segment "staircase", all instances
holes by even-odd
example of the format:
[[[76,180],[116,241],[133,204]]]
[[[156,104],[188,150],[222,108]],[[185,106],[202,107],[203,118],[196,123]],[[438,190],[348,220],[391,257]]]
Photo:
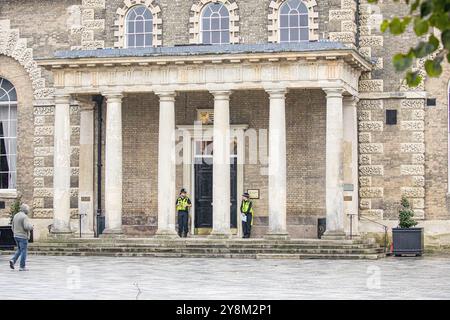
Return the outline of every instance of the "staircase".
[[[83,256],[143,257],[203,258],[239,258],[262,259],[377,259],[385,256],[382,248],[374,243],[361,240],[328,240],[306,239],[277,240],[255,239],[232,239],[224,240],[204,238],[195,238],[167,240],[149,238],[143,239],[134,238],[110,239],[102,238],[100,239],[88,239],[50,240],[29,244],[29,254],[44,255]]]

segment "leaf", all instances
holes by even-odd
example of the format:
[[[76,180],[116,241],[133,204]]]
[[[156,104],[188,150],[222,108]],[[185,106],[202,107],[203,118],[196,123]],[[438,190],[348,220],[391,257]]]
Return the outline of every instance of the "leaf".
[[[427,1],[422,2],[420,6],[420,14],[422,18],[424,18],[431,14],[433,11],[433,4],[431,0],[427,0]]]
[[[381,32],[383,32],[383,33],[388,29],[390,24],[389,20],[384,20],[381,25],[380,28]]]
[[[399,53],[401,54],[396,54],[393,58],[393,62],[394,66],[397,71],[404,71],[410,67],[411,67],[413,61],[413,57],[410,53],[406,55]]]
[[[421,41],[413,50],[413,52],[416,58],[422,58],[427,56],[432,53],[438,48],[439,42],[435,43],[437,39],[430,37],[428,42]]]
[[[429,28],[429,26],[428,21],[417,17],[417,18],[414,19],[414,30],[417,36],[421,36],[427,33]]]
[[[422,82],[422,78],[417,71],[414,72],[410,71],[408,72],[407,73],[405,78],[409,87],[417,87]]]
[[[448,29],[442,33],[441,38],[442,43],[445,49],[449,50],[450,48],[450,30]]]
[[[430,77],[439,77],[442,73],[443,69],[442,68],[440,59],[435,59],[433,60],[427,60],[425,63],[425,69],[427,73]]]
[[[402,22],[398,17],[394,17],[391,21],[389,25],[390,32],[394,35],[402,34],[405,30],[405,27]]]

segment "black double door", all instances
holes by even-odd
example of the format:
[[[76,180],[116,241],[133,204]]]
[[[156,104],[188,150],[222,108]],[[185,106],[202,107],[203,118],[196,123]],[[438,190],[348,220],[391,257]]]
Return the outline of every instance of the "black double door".
[[[213,224],[213,210],[212,206],[213,196],[213,164],[203,161],[200,163],[195,165],[195,228],[212,228]],[[236,214],[237,206],[237,159],[232,157],[230,168],[231,201],[230,216],[230,228],[237,228],[237,218]]]

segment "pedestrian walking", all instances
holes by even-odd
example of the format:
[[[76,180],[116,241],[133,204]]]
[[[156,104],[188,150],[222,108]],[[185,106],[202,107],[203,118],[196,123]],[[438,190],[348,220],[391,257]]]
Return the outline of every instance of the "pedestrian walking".
[[[26,267],[27,250],[28,246],[28,241],[30,238],[30,233],[33,229],[33,225],[32,225],[28,216],[30,210],[28,205],[22,204],[18,213],[14,215],[12,223],[12,227],[15,241],[17,245],[17,250],[14,255],[9,262],[11,270],[15,268],[15,264],[20,256],[20,267],[19,271],[29,271]]]

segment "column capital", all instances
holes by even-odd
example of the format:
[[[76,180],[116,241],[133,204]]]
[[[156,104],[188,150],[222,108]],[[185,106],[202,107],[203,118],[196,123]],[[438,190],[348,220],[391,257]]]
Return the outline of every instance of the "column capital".
[[[359,98],[355,96],[344,96],[343,98],[344,106],[353,107],[357,108],[356,107],[358,102],[359,102]]]
[[[323,88],[323,90],[326,94],[328,99],[330,97],[341,98],[343,97],[343,95],[344,89],[340,87],[336,87],[332,88]]]
[[[71,95],[70,94],[61,92],[62,93],[55,93],[54,97],[55,103],[56,104],[70,104]]]
[[[92,96],[78,96],[74,99],[78,102],[81,111],[91,111],[95,109],[96,103],[93,99]]]
[[[107,98],[107,102],[121,102],[123,98],[123,93],[119,92],[102,92],[103,96]]]
[[[225,90],[227,89],[221,90],[217,89],[219,90],[209,90],[209,92],[213,95],[215,100],[229,100],[230,96],[232,92],[231,90]]]
[[[287,93],[287,88],[266,88],[265,90],[269,95],[271,100],[272,99],[276,99],[285,98],[285,97]]]
[[[177,95],[176,91],[157,91],[156,90],[155,95],[159,96],[161,102],[162,101],[175,101],[176,93]]]

